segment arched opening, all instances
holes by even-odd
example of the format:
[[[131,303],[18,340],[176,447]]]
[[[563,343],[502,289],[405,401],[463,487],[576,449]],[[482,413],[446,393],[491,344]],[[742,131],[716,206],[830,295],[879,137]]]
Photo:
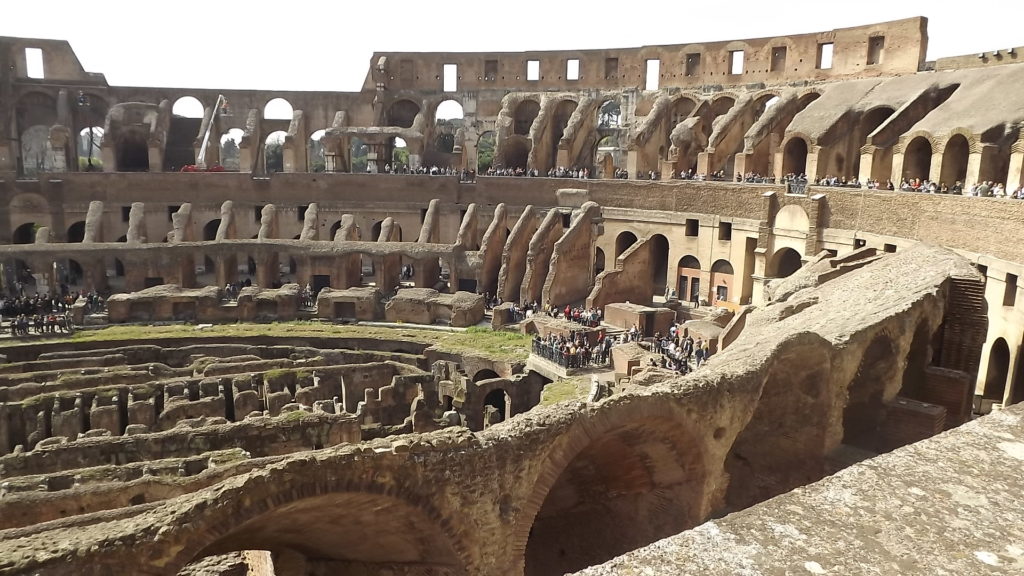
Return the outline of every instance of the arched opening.
[[[518,136],[507,139],[505,144],[503,153],[504,167],[511,169],[519,169],[526,170],[531,146],[527,138]]]
[[[141,130],[133,129],[123,131],[116,148],[117,171],[126,172],[140,172],[149,170],[149,153],[147,137]]]
[[[527,99],[519,103],[514,110],[513,119],[513,134],[525,136],[529,134],[530,130],[540,110],[540,104],[534,100]]]
[[[701,264],[697,258],[691,255],[686,255],[679,259],[677,266],[677,270],[676,293],[678,298],[687,302],[691,302],[700,298],[700,292]]]
[[[473,375],[472,380],[474,383],[478,383],[484,380],[491,379],[499,378],[500,377],[494,370],[488,369],[480,369]]]
[[[791,248],[782,248],[773,255],[769,263],[768,270],[768,276],[771,278],[784,278],[791,275],[801,268],[802,264],[800,254],[795,250]]]
[[[790,342],[774,360],[762,387],[753,416],[732,445],[725,464],[729,479],[725,513],[742,509],[821,478],[825,471],[824,467],[826,431],[831,423],[829,417],[830,398],[828,385],[830,369],[829,345],[819,338],[805,336],[802,340]]]
[[[409,152],[407,144],[405,140],[396,136],[392,142],[392,157],[391,159],[392,169],[395,173],[399,173],[409,166]]]
[[[123,277],[125,274],[125,270],[123,262],[119,259],[115,258],[114,263],[115,277]]]
[[[266,173],[284,172],[284,143],[287,134],[283,131],[274,131],[266,138],[264,150],[264,157]]]
[[[496,141],[496,137],[494,131],[487,131],[480,135],[477,142],[477,172],[484,175],[494,164],[494,157]]]
[[[72,243],[79,243],[83,242],[85,235],[85,228],[86,224],[85,221],[77,221],[67,228],[67,242]]]
[[[617,129],[621,127],[621,107],[618,101],[613,99],[609,99],[604,101],[598,108],[598,129]]]
[[[758,121],[765,112],[779,101],[779,96],[769,93],[761,96],[756,99],[754,105],[754,114],[752,119],[752,123]]]
[[[319,129],[312,133],[308,141],[308,163],[307,170],[310,172],[324,172],[326,168],[326,162],[322,140],[326,133],[326,129]]]
[[[209,543],[188,561],[234,551],[259,549],[274,552],[294,552],[319,561],[334,561],[341,565],[359,567],[369,573],[382,573],[396,566],[441,566],[456,573],[464,573],[465,568],[446,527],[450,521],[413,504],[390,488],[372,486],[361,490],[343,489],[344,479],[334,480],[318,478],[318,483],[295,488],[294,494],[319,494],[298,500],[282,496],[286,490],[282,487],[279,494],[268,494],[254,505],[239,495],[226,504],[225,518],[231,518],[232,527],[221,537]],[[338,515],[352,514],[358,511],[366,512],[354,516],[357,520],[337,522]]]
[[[1011,384],[1010,397],[1007,401],[1008,405],[1016,404],[1024,401],[1024,356],[1018,354],[1015,372],[1013,380]]]
[[[38,228],[35,222],[28,222],[17,227],[12,234],[12,244],[31,244],[35,242],[35,236]]]
[[[367,171],[368,163],[367,159],[369,151],[369,146],[364,143],[360,138],[352,138],[350,144],[350,151],[351,173],[364,173]]]
[[[550,124],[551,132],[551,147],[550,166],[557,166],[558,145],[562,138],[570,120],[572,115],[577,107],[577,102],[570,100],[564,100],[559,102],[555,109],[553,118]],[[572,168],[572,166],[567,166],[564,168]]]
[[[848,387],[848,398],[843,415],[843,443],[855,447],[872,452],[878,451],[878,430],[886,415],[885,398],[886,389],[896,388],[896,383],[901,377],[901,364],[896,354],[896,348],[892,340],[887,335],[883,334],[876,337],[866,349],[853,380]]]
[[[172,107],[172,115],[167,136],[164,157],[164,171],[179,171],[183,166],[195,165],[196,161],[195,152],[195,142],[199,134],[205,112],[203,105],[197,98],[187,96],[177,99]]]
[[[952,187],[957,182],[964,183],[966,179],[968,162],[970,150],[968,141],[962,134],[955,134],[948,141],[943,152],[940,181],[948,186]]]
[[[917,179],[924,180],[929,177],[932,157],[932,148],[928,139],[922,136],[913,139],[907,146],[904,154],[903,173],[903,177],[908,180],[912,180]]]
[[[329,241],[333,241],[336,235],[342,224],[341,220],[337,220],[331,227],[330,230]]]
[[[993,343],[989,355],[988,368],[986,373],[983,397],[996,403],[1002,403],[1004,398],[1009,368],[1010,353],[1007,343],[1004,338],[998,338]]]
[[[697,105],[697,102],[687,97],[680,97],[672,105],[671,114],[669,118],[670,122],[667,133],[671,133],[673,128],[692,114]]]
[[[203,241],[212,241],[216,240],[216,236],[221,223],[221,219],[213,219],[205,224],[203,230]]]
[[[615,243],[615,257],[616,259],[623,253],[631,247],[637,242],[637,237],[633,232],[627,231],[623,231],[617,235]]]
[[[370,241],[375,242],[379,240],[381,233],[382,229],[383,221],[376,221],[371,228],[371,236]]]
[[[800,137],[790,138],[784,149],[783,162],[783,166],[782,170],[783,174],[790,174],[801,175],[806,173],[806,163],[808,151],[808,147],[806,141]]]
[[[712,264],[710,278],[713,302],[726,302],[733,295],[734,269],[729,260],[719,259]]]
[[[666,415],[664,424],[645,423],[619,427],[603,433],[593,432],[582,449],[556,470],[540,473],[541,478],[558,475],[548,490],[530,528],[525,555],[525,576],[551,576],[564,574],[603,562],[618,555],[694,526],[701,520],[701,503],[704,499],[705,470],[699,441],[689,435],[683,425]]]
[[[649,238],[651,254],[651,276],[653,289],[655,294],[662,294],[666,292],[666,288],[668,284],[668,265],[669,243],[666,237],[660,234],[656,234]]]
[[[220,165],[227,171],[240,171],[240,150],[239,146],[242,140],[244,134],[243,130],[236,128],[232,128],[223,134],[220,139]]]
[[[91,126],[80,130],[78,137],[78,170],[87,172],[96,171],[102,171],[103,165],[101,155],[101,145],[104,133],[103,127],[98,126]]]
[[[603,272],[606,266],[605,257],[604,251],[600,248],[595,248],[594,267],[594,272],[595,276]]]
[[[407,99],[396,100],[390,107],[387,116],[387,125],[403,128],[411,128],[420,109],[419,105]]]
[[[268,101],[264,108],[263,119],[268,120],[285,120],[290,121],[293,117],[293,107],[285,98],[275,98]]]
[[[48,126],[36,125],[30,127],[21,134],[20,142],[21,146],[21,158],[24,176],[33,177],[53,170],[53,156],[49,140],[50,130]]]
[[[201,119],[204,115],[204,109],[203,105],[197,98],[190,96],[185,96],[176,100],[172,107],[172,115],[183,118],[196,119]]]
[[[487,394],[484,399],[482,408],[483,414],[484,428],[505,421],[510,415],[511,403],[508,395],[504,389],[496,388]]]

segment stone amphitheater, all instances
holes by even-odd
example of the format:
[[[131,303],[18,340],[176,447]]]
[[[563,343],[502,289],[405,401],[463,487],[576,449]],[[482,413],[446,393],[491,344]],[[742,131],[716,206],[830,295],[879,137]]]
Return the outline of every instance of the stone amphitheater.
[[[0,574],[172,576],[810,574],[1024,574],[1024,320],[1016,304],[1024,261],[1024,203],[1008,198],[897,191],[904,182],[1015,192],[1024,182],[1024,94],[1020,47],[928,61],[925,17],[802,35],[616,50],[509,53],[374,53],[360,92],[225,91],[109,86],[102,74],[86,72],[67,41],[0,37],[0,280],[5,304],[39,294],[67,296],[76,334],[12,336],[4,317],[0,370]],[[531,353],[531,335],[590,334],[582,325],[514,312],[515,303],[599,309],[609,338],[638,326],[640,342],[615,345],[606,367],[572,368]],[[712,359],[686,376],[658,367],[654,337],[674,326],[711,344]]]

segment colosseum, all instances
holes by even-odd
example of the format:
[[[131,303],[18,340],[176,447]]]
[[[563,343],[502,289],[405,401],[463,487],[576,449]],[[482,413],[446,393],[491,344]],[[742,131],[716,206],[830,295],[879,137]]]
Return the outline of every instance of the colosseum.
[[[102,74],[86,71],[66,41],[0,36],[0,327],[0,575],[485,576],[739,574],[1024,574],[1024,301],[1016,306],[1024,267],[1024,46],[927,61],[927,19],[920,17],[793,36],[608,50],[507,53],[373,53],[361,91],[348,93],[110,86]]]

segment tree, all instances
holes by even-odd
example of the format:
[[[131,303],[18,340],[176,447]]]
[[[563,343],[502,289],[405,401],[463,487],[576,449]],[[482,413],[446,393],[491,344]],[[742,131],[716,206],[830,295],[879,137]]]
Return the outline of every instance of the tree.
[[[221,165],[227,170],[236,171],[240,169],[240,153],[238,145],[233,138],[225,138],[222,144],[221,157]]]
[[[493,166],[495,146],[495,136],[493,132],[488,132],[479,138],[477,152],[478,155],[477,166],[477,172],[485,172]]]
[[[277,138],[272,135],[267,141],[265,147],[266,173],[278,172],[283,172],[284,168],[283,161],[283,138]]]

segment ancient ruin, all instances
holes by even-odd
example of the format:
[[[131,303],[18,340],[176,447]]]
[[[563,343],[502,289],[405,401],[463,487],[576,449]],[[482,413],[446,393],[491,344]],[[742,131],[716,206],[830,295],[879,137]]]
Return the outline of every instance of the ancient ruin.
[[[1022,47],[928,61],[925,17],[801,35],[613,50],[510,53],[374,53],[361,91],[351,93],[120,87],[84,70],[67,41],[0,37],[0,301],[0,574],[197,576],[691,574],[987,573],[1022,566],[1024,425],[1024,322],[1016,304],[1024,261],[1024,109]],[[678,366],[670,336],[704,343],[697,366]],[[574,394],[550,400],[566,382]]]

